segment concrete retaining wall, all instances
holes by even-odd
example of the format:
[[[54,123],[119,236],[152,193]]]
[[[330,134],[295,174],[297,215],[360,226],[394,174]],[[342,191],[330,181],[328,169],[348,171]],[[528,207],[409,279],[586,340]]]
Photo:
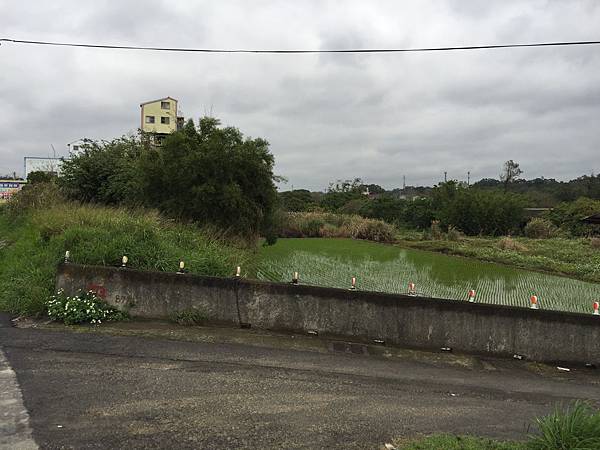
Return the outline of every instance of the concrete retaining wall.
[[[306,332],[315,330],[322,335],[341,336],[355,340],[382,339],[389,343],[412,348],[435,349],[451,347],[454,351],[505,356],[522,355],[529,359],[543,361],[600,364],[600,317],[596,316],[474,303],[461,301],[307,286],[265,282],[245,279],[204,277],[187,274],[139,271],[130,269],[63,264],[58,267],[57,287],[72,295],[81,289],[94,290],[110,304],[130,313],[132,317],[151,318],[167,318],[173,312],[197,309],[211,321],[235,324],[247,324],[257,328]]]

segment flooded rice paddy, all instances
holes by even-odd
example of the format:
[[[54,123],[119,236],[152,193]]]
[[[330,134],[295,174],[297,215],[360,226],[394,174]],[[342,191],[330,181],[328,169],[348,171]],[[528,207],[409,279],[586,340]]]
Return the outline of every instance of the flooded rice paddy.
[[[356,277],[357,289],[393,293],[407,293],[409,283],[414,283],[418,295],[467,301],[470,288],[476,290],[476,302],[529,307],[531,295],[537,295],[539,308],[592,314],[592,303],[600,298],[600,285],[548,274],[533,272],[475,260],[416,250],[403,249],[392,246],[347,239],[281,239],[273,246],[263,248],[257,274],[259,279],[274,281],[290,281],[294,272],[298,271],[301,283],[329,287],[350,288],[352,277]]]

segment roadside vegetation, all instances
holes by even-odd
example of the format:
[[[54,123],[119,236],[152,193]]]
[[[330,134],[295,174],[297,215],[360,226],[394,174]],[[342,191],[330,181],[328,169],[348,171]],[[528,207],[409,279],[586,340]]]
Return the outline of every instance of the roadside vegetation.
[[[400,450],[594,450],[600,448],[600,412],[587,403],[578,401],[564,409],[558,408],[551,414],[535,420],[537,433],[530,435],[525,442],[502,442],[494,440],[469,436],[443,435],[435,435],[407,442],[403,441],[396,442],[394,447]]]
[[[56,266],[69,250],[72,262],[85,264],[118,265],[125,254],[129,260],[128,267],[150,270],[176,271],[182,259],[188,272],[202,275],[225,276],[233,274],[236,266],[248,267],[261,236],[270,244],[276,240],[275,221],[277,195],[274,183],[279,179],[273,174],[274,161],[267,140],[247,138],[235,127],[221,127],[217,119],[204,117],[196,124],[190,120],[182,129],[168,136],[160,146],[152,145],[150,137],[143,134],[99,142],[88,140],[63,164],[61,176],[38,172],[31,173],[26,186],[0,209],[0,310],[21,314],[36,315],[53,309],[49,302],[53,295]],[[73,315],[62,319],[68,321],[90,321],[99,319],[82,313],[93,309],[83,301],[69,299]]]
[[[129,318],[127,314],[111,307],[100,298],[93,291],[83,292],[73,296],[66,296],[62,290],[55,295],[51,296],[45,305],[49,317],[53,320],[62,322],[67,325],[82,324],[80,323],[101,324],[102,322],[119,321]]]
[[[251,250],[240,247],[240,243],[232,242],[213,228],[202,228],[193,224],[180,223],[167,219],[155,211],[70,202],[63,199],[55,184],[51,182],[29,186],[0,209],[0,235],[2,239],[0,250],[0,310],[21,314],[38,315],[45,311],[45,303],[53,294],[56,265],[64,259],[65,251],[70,250],[71,260],[76,263],[119,266],[123,255],[128,255],[130,267],[149,270],[176,271],[180,260],[184,260],[190,272],[204,275],[227,276],[232,274],[237,265],[246,265],[251,255]]]

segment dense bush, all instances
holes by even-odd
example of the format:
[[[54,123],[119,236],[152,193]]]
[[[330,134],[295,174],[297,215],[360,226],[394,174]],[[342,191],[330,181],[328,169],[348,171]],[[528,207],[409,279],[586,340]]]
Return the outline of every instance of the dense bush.
[[[70,159],[64,161],[58,181],[63,191],[68,198],[84,202],[92,202],[110,205],[123,204],[138,204],[142,202],[142,195],[140,191],[140,179],[139,160],[142,153],[150,148],[137,137],[123,137],[107,142],[99,142],[87,140],[80,146],[81,150],[71,155]]]
[[[277,178],[273,174],[274,160],[266,140],[245,138],[238,129],[231,127],[220,128],[218,120],[206,117],[200,120],[198,128],[189,120],[182,130],[169,135],[160,147],[150,145],[146,137],[126,137],[103,143],[86,141],[81,151],[65,161],[59,183],[68,197],[75,200],[113,205],[140,205],[157,209],[173,218],[193,221],[202,225],[213,225],[236,234],[251,238],[261,234],[273,242],[274,236],[277,195],[274,182]]]
[[[529,450],[590,449],[600,449],[600,411],[596,410],[586,403],[578,401],[569,406],[565,411],[558,408],[551,414],[536,420],[539,431],[538,435],[532,437],[528,444]]]
[[[523,230],[524,235],[529,238],[544,239],[550,238],[556,235],[557,229],[549,220],[540,217],[536,217],[531,219],[526,225]]]
[[[361,215],[365,217],[383,220],[389,223],[398,223],[403,221],[406,208],[406,201],[397,199],[390,196],[382,196],[371,200],[365,200],[357,212]]]
[[[56,172],[36,171],[31,171],[27,176],[27,181],[29,186],[34,185],[40,183],[48,183],[56,180],[57,176]]]
[[[390,196],[383,196],[368,201],[361,207],[358,213],[365,217],[383,220],[389,223],[397,225],[421,230],[429,228],[432,221],[437,217],[433,207],[431,198],[417,198],[413,200],[397,199]]]
[[[366,217],[381,219],[400,226],[425,230],[430,228],[432,221],[438,220],[443,230],[454,229],[469,235],[501,235],[510,233],[518,230],[523,222],[523,208],[525,204],[525,199],[519,195],[508,193],[471,189],[466,186],[452,182],[442,183],[432,189],[432,198],[417,198],[413,200],[396,199],[389,196],[385,196],[371,200],[361,207],[359,213]]]
[[[576,201],[567,203],[562,203],[558,205],[551,211],[546,214],[546,217],[555,225],[575,236],[585,236],[600,235],[600,226],[583,223],[582,218],[595,214],[600,213],[600,200],[594,200],[584,197],[579,197]]]
[[[301,189],[289,191],[281,192],[280,191],[279,196],[280,205],[284,211],[295,212],[300,212],[309,211],[315,208],[317,204],[311,193],[308,190]]]
[[[190,120],[181,132],[174,133],[167,138],[161,148],[154,147],[143,153],[140,162],[141,188],[146,206],[155,207],[173,217],[190,220],[203,224],[210,224],[234,233],[251,237],[260,234],[272,239],[275,229],[274,222],[277,198],[273,173],[274,157],[269,151],[269,143],[262,138],[246,139],[238,129],[231,127],[220,128],[218,120],[206,117],[201,119],[197,129]]]
[[[472,189],[456,183],[448,182],[434,189],[433,205],[442,224],[446,228],[452,226],[469,235],[487,235],[496,236],[509,234],[518,231],[524,220],[524,212],[525,200],[521,195],[491,191],[483,191]]]
[[[282,221],[279,233],[280,237],[340,237],[369,240],[380,242],[390,242],[395,239],[396,229],[391,225],[385,222],[378,220],[364,218],[357,215],[347,215],[331,213],[315,212],[307,213],[289,213]]]

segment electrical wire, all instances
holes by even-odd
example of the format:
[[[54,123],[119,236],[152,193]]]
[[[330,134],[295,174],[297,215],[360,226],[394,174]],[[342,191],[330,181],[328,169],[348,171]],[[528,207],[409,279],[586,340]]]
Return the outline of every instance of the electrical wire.
[[[89,48],[98,49],[133,50],[148,51],[177,52],[206,53],[236,53],[259,54],[311,54],[334,53],[392,53],[415,52],[432,52],[466,50],[478,50],[512,48],[547,47],[568,46],[599,45],[600,41],[576,41],[506,44],[433,47],[411,48],[381,48],[359,49],[324,49],[320,50],[310,49],[301,49],[291,50],[277,49],[273,50],[259,49],[218,49],[196,48],[158,47],[153,47],[122,45],[92,44],[61,42],[22,40],[4,38],[0,38],[0,43],[5,42],[19,44]]]

